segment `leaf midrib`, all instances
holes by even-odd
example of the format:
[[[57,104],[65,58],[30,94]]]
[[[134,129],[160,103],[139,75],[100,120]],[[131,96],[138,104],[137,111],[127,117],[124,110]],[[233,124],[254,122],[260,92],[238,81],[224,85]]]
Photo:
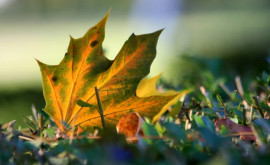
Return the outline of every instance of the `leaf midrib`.
[[[143,47],[139,47],[141,48],[136,50],[136,51],[132,53],[134,55],[132,55],[133,57],[128,60],[121,69],[118,70],[120,71],[114,72],[116,73],[112,76],[109,77],[112,77],[122,71],[125,67],[125,66],[129,64],[129,62],[131,62],[134,58],[138,52],[140,50],[140,51],[144,51],[145,47],[145,46]],[[74,116],[75,116],[81,111],[83,107],[80,107],[77,112],[73,115],[70,117],[72,118],[70,118],[68,123],[72,123],[70,122],[72,121]],[[90,94],[91,96],[87,99],[86,103],[87,102],[94,96],[94,92],[91,94]],[[111,79],[108,79],[108,81],[104,82],[102,86],[100,88],[104,87]],[[125,56],[124,60],[126,58],[126,54]],[[115,111],[116,114],[118,111]],[[86,121],[85,119],[84,123]],[[88,118],[87,120],[89,120]]]

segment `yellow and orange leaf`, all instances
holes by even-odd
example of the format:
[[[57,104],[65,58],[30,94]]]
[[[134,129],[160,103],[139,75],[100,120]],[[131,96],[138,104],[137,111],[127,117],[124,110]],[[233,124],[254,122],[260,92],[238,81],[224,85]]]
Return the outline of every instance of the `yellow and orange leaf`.
[[[46,103],[45,112],[47,112],[63,132],[66,128],[65,124],[83,127],[101,126],[101,120],[98,112],[95,91],[96,86],[99,90],[100,98],[102,103],[106,125],[111,126],[115,126],[121,116],[134,111],[145,117],[152,118],[156,115],[155,120],[165,111],[167,107],[171,105],[189,91],[177,92],[172,92],[161,94],[154,90],[155,86],[156,80],[141,80],[149,73],[151,64],[155,57],[156,53],[156,46],[161,30],[150,34],[140,35],[136,35],[132,34],[124,44],[121,50],[113,61],[106,58],[103,52],[102,45],[105,35],[105,26],[108,15],[108,13],[99,23],[87,31],[87,32],[82,38],[74,39],[71,36],[68,50],[63,59],[59,65],[47,65],[38,61],[42,75],[43,87],[43,91]],[[79,99],[96,106],[90,107],[82,107],[76,104]]]

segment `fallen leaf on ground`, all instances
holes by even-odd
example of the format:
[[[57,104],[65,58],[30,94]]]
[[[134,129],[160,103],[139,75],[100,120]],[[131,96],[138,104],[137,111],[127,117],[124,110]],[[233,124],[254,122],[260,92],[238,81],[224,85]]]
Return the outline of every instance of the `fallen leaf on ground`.
[[[97,100],[94,87],[98,88],[104,116],[106,122],[106,126],[110,126],[114,127],[120,118],[124,115],[131,112],[137,112],[142,116],[147,117],[156,121],[167,109],[170,106],[190,91],[187,90],[180,92],[171,91],[167,93],[158,93],[155,88],[158,77],[142,80],[150,71],[150,67],[156,55],[156,45],[160,34],[162,30],[149,34],[141,35],[132,34],[124,44],[121,50],[113,61],[107,59],[104,55],[102,45],[105,34],[105,26],[108,15],[108,13],[99,23],[87,31],[87,33],[81,38],[75,39],[71,37],[68,50],[60,64],[56,65],[48,65],[38,61],[42,75],[43,87],[43,91],[46,103],[44,111],[48,113],[62,131],[69,130],[71,127],[80,125],[81,128],[86,128],[96,126],[102,127],[100,116],[97,109]],[[81,100],[95,106],[92,107],[82,107],[77,104],[77,100]]]

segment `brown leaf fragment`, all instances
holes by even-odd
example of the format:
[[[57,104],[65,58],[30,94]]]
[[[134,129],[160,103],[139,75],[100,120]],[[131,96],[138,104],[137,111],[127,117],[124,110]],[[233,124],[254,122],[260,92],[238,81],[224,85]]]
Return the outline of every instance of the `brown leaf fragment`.
[[[240,138],[246,141],[256,141],[256,139],[251,128],[248,126],[240,125],[227,118],[223,119],[217,119],[215,122],[216,132],[220,132],[222,125],[224,125],[227,129],[231,135],[236,136],[240,136]]]
[[[143,136],[143,132],[141,128],[141,127],[144,122],[144,121],[140,115],[136,112],[131,113],[127,114],[120,119],[116,127],[117,131],[119,134],[123,134],[127,137],[132,137]]]

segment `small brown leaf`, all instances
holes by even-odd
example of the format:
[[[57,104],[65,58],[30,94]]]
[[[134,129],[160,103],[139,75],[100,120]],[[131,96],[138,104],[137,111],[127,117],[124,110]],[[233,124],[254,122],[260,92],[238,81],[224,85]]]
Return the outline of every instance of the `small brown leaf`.
[[[224,125],[226,127],[230,134],[237,135],[239,135],[241,139],[245,140],[246,141],[255,141],[256,139],[253,133],[251,128],[248,126],[240,125],[234,122],[227,118],[223,119],[217,119],[215,122],[216,132],[219,132],[221,130],[221,126]]]
[[[127,137],[132,137],[143,136],[143,133],[141,127],[144,122],[144,121],[141,117],[137,112],[132,112],[134,113],[130,113],[122,117],[119,121],[116,127],[117,131],[119,134],[123,134]]]

